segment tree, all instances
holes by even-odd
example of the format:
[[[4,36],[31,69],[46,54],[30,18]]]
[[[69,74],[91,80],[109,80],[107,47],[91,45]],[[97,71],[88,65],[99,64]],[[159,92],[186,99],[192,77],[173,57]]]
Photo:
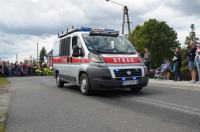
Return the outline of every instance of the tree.
[[[173,57],[174,53],[174,49],[180,45],[179,41],[177,39],[177,34],[174,29],[170,27],[164,22],[157,21],[156,19],[151,19],[147,21],[141,26],[137,26],[134,31],[133,31],[129,37],[130,40],[139,51],[143,51],[145,47],[149,49],[151,51],[152,59],[152,66],[154,67],[158,67],[162,63],[164,59],[168,58],[169,59]]]
[[[41,65],[44,61],[45,57],[47,57],[47,53],[45,48],[43,46],[40,52],[39,59],[39,61]]]
[[[191,24],[190,29],[191,27],[191,33],[190,31],[189,36],[186,37],[185,44],[188,45],[190,45],[188,44],[192,41],[196,43],[198,43],[196,42],[200,39],[196,37],[195,26],[194,24]]]

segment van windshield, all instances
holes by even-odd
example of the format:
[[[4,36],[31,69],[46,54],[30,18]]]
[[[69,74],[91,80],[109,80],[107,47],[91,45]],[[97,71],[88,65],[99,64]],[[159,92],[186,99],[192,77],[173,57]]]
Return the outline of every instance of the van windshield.
[[[133,46],[126,37],[120,37],[102,36],[91,36],[88,34],[83,34],[83,39],[89,51],[92,52],[107,54],[135,54],[137,53],[134,47]]]

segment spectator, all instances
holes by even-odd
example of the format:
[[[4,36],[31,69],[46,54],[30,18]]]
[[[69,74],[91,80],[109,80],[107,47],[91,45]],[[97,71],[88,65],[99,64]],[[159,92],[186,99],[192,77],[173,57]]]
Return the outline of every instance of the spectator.
[[[4,73],[4,77],[9,77],[9,70],[7,62],[4,61],[3,64]]]
[[[196,74],[195,65],[194,60],[195,62],[196,48],[196,44],[193,42],[192,41],[189,45],[187,54],[188,62],[188,66],[191,73],[192,80],[190,81],[193,83],[197,82],[196,81]]]
[[[17,63],[19,62],[11,63],[8,61],[1,61],[0,59],[0,76],[8,77],[23,76],[30,76],[35,75],[35,70],[37,70],[37,66],[36,63],[28,62],[26,62],[22,63],[24,62]],[[43,64],[43,68],[45,68],[46,67],[47,69],[47,65],[46,64]]]
[[[0,64],[0,77],[4,76],[3,75],[3,64]]]
[[[196,83],[200,83],[200,45],[197,45],[197,49],[195,59],[196,64],[198,73],[198,77],[199,81]]]
[[[171,73],[172,65],[171,61],[169,59],[165,59],[165,62],[167,67],[165,72],[164,73],[164,79],[166,80],[170,80]]]
[[[181,61],[180,47],[177,47],[175,53],[174,58],[172,59],[174,63],[173,66],[174,77],[174,81],[180,81],[180,73],[181,65],[182,59]]]
[[[145,53],[143,58],[145,65],[147,66],[148,72],[150,70],[151,60],[151,54],[148,48],[146,48],[144,49]]]
[[[11,64],[11,76],[12,78],[15,74],[14,75],[15,67],[13,63],[11,63]]]

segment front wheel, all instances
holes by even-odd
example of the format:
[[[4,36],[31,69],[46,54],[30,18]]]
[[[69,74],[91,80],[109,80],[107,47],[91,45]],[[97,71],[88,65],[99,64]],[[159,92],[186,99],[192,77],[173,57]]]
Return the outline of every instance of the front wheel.
[[[140,91],[144,88],[141,86],[137,86],[139,87],[134,87],[130,88],[131,91],[135,93],[141,92]]]
[[[86,74],[82,74],[80,77],[80,90],[83,95],[90,95],[91,94],[90,83],[89,85],[89,80]]]
[[[59,73],[56,77],[56,83],[57,87],[63,87],[64,85],[64,81],[60,80]]]

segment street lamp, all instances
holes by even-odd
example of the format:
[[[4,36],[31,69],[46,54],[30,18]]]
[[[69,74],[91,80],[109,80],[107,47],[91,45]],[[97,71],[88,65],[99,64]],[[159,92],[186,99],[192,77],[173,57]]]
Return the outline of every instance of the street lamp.
[[[122,29],[122,33],[124,36],[125,23],[127,23],[128,27],[128,33],[130,34],[131,33],[130,24],[128,11],[128,7],[126,6],[111,0],[106,0],[104,1],[111,2],[118,5],[123,7],[123,16]]]

